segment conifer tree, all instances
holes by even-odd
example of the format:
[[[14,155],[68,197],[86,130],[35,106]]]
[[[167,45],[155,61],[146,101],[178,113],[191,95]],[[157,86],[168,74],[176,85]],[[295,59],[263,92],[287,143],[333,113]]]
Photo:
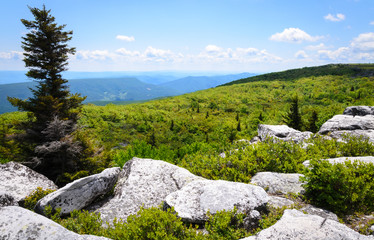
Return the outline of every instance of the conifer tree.
[[[72,141],[71,133],[75,130],[79,111],[82,101],[86,98],[76,94],[72,95],[69,90],[66,84],[67,80],[63,79],[61,73],[67,70],[68,60],[68,54],[75,54],[75,48],[69,47],[66,43],[71,40],[72,31],[64,31],[65,25],[58,25],[48,9],[47,11],[44,5],[42,9],[29,7],[29,8],[35,20],[29,20],[21,19],[22,24],[30,31],[22,38],[22,47],[24,51],[24,59],[25,65],[29,70],[26,75],[38,83],[35,89],[30,89],[34,95],[31,98],[23,100],[17,98],[7,97],[12,105],[18,107],[19,110],[28,112],[28,120],[20,127],[26,131],[18,140],[25,142],[31,151],[32,162],[32,167],[52,179],[65,170],[67,163],[71,162],[72,153],[77,154],[78,149],[77,144]]]
[[[302,122],[301,117],[299,110],[299,99],[297,95],[295,95],[291,100],[291,105],[289,111],[286,115],[283,116],[283,120],[288,126],[297,130],[301,130],[302,126]]]

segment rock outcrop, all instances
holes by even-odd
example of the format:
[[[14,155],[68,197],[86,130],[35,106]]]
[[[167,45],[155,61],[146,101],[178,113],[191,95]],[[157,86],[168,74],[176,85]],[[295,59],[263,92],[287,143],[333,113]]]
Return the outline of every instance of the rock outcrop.
[[[373,163],[374,165],[374,156],[365,156],[363,157],[342,157],[336,158],[324,159],[322,160],[327,161],[332,164],[341,163],[343,163],[347,161],[353,162],[355,161],[359,161],[365,163]],[[303,164],[306,167],[310,167],[310,161],[308,160],[306,161],[304,161]]]
[[[273,137],[273,138],[285,141],[293,141],[297,143],[299,143],[305,141],[305,140],[310,138],[312,134],[312,132],[302,132],[289,127],[286,125],[271,125],[259,124],[258,129],[258,135],[262,142],[263,141],[269,137]]]
[[[106,169],[100,173],[82,178],[68,184],[64,187],[54,192],[49,194],[43,198],[39,200],[35,207],[35,212],[42,214],[44,214],[44,209],[46,206],[50,206],[54,209],[59,208],[61,209],[61,215],[67,214],[75,210],[79,210],[87,206],[100,196],[105,194],[111,190],[112,190],[114,186],[117,181],[118,175],[120,172],[120,168],[118,167],[116,168],[112,168]]]
[[[9,162],[5,164],[0,164],[0,191],[12,196],[15,202],[22,203],[25,197],[29,195],[35,190],[39,187],[46,189],[52,189],[54,190],[58,188],[53,182],[46,177],[40,174],[21,164],[14,162]]]
[[[139,209],[143,206],[146,208],[159,206],[169,194],[178,190],[188,183],[195,180],[203,179],[194,175],[187,170],[163,161],[148,159],[133,158],[125,164],[120,174],[114,193],[114,197],[96,211],[100,213],[103,220],[112,223],[114,218],[126,220],[128,216],[137,213]]]
[[[250,215],[252,210],[260,210],[266,207],[269,198],[265,191],[260,187],[249,184],[219,180],[202,180],[200,181],[194,181],[186,185],[178,191],[172,193],[167,196],[164,203],[166,207],[173,207],[179,217],[186,222],[195,223],[202,223],[208,219],[207,215],[208,211],[213,214],[222,210],[231,210],[237,207],[238,211],[246,213]]]
[[[326,134],[330,132],[338,131],[343,130],[351,131],[356,130],[374,130],[374,115],[357,116],[345,115],[335,115],[335,116],[324,123],[321,127],[319,131],[320,134]]]
[[[374,237],[362,235],[357,232],[338,222],[315,215],[306,214],[294,209],[292,210],[285,210],[284,214],[280,220],[272,226],[260,232],[256,235],[245,238],[242,240],[259,240],[296,239],[311,240],[328,239],[332,240],[351,239],[363,240],[374,239]]]
[[[7,240],[19,239],[58,240],[64,239],[75,240],[103,240],[107,238],[90,235],[80,235],[66,229],[60,225],[49,219],[45,217],[35,213],[23,208],[15,206],[10,206],[6,207],[0,207],[0,239]]]
[[[298,194],[304,191],[302,185],[302,181],[300,181],[300,177],[304,176],[303,174],[291,173],[286,173],[264,172],[260,172],[251,178],[251,183],[261,187],[265,189],[267,193],[272,194],[282,194],[293,193]]]
[[[359,116],[374,115],[374,106],[351,106],[349,107],[348,107],[344,110],[343,115]]]

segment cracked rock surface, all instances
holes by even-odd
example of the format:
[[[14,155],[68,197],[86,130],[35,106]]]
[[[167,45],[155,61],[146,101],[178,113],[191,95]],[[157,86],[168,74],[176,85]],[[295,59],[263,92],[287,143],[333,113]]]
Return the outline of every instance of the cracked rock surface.
[[[49,194],[43,198],[39,200],[36,205],[35,210],[37,213],[44,214],[44,208],[49,205],[53,208],[51,209],[61,208],[61,215],[67,214],[75,210],[79,210],[87,206],[93,202],[96,198],[110,191],[114,186],[117,180],[118,175],[120,171],[119,167],[114,168],[110,168],[106,169],[100,173],[82,178],[68,184],[64,187],[56,191]]]
[[[157,207],[162,203],[167,195],[180,189],[186,184],[195,180],[202,179],[201,177],[196,176],[185,169],[160,160],[133,158],[125,164],[119,176],[115,190],[114,197],[97,210],[103,220],[112,223],[115,218],[125,220],[129,216],[138,212],[143,205],[144,208]]]
[[[336,221],[314,215],[305,214],[297,210],[293,209],[291,210],[286,210],[280,220],[272,226],[260,232],[256,235],[245,238],[242,240],[263,240],[267,239],[271,240],[290,239],[316,240],[325,239],[333,240],[350,239],[363,240],[370,239],[374,239],[374,236],[367,236],[359,234],[359,233]]]

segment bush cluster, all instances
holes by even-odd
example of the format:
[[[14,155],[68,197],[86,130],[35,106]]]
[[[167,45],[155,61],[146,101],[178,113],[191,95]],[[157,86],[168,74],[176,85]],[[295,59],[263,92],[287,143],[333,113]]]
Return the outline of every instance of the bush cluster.
[[[330,210],[339,215],[342,216],[356,212],[366,213],[370,213],[374,211],[374,184],[373,180],[374,176],[374,164],[365,163],[357,161],[333,164],[323,160],[313,160],[311,163],[311,168],[306,172],[304,180],[307,182],[304,186],[305,190],[305,197],[317,206]]]

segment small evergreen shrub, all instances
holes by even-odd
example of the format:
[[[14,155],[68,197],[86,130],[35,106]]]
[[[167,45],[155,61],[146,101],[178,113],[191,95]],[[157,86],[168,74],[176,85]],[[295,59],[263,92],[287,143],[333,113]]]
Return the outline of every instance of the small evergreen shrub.
[[[35,206],[37,202],[45,196],[55,191],[56,190],[48,189],[43,189],[40,187],[36,187],[38,188],[31,193],[31,194],[26,197],[23,204],[25,208],[29,209],[29,210],[33,211]]]
[[[311,163],[311,167],[305,174],[304,180],[307,182],[304,186],[305,190],[305,197],[312,202],[311,203],[323,208],[330,210],[341,216],[356,212],[369,213],[374,211],[374,164],[363,163],[358,161],[333,164],[323,160],[313,160]]]
[[[158,240],[171,239],[202,239],[202,236],[193,228],[189,228],[173,213],[174,209],[169,209],[165,212],[159,208],[152,207],[148,209],[142,208],[139,211],[136,215],[132,215],[127,218],[127,223],[116,220],[114,222],[114,227],[108,229],[107,237],[114,239],[127,239],[131,240],[152,239]]]
[[[220,211],[213,215],[210,214],[208,220],[205,225],[205,229],[210,233],[207,235],[207,239],[230,239],[234,240],[243,238],[249,235],[244,226],[244,219],[245,215],[238,213],[236,209],[229,211]]]

